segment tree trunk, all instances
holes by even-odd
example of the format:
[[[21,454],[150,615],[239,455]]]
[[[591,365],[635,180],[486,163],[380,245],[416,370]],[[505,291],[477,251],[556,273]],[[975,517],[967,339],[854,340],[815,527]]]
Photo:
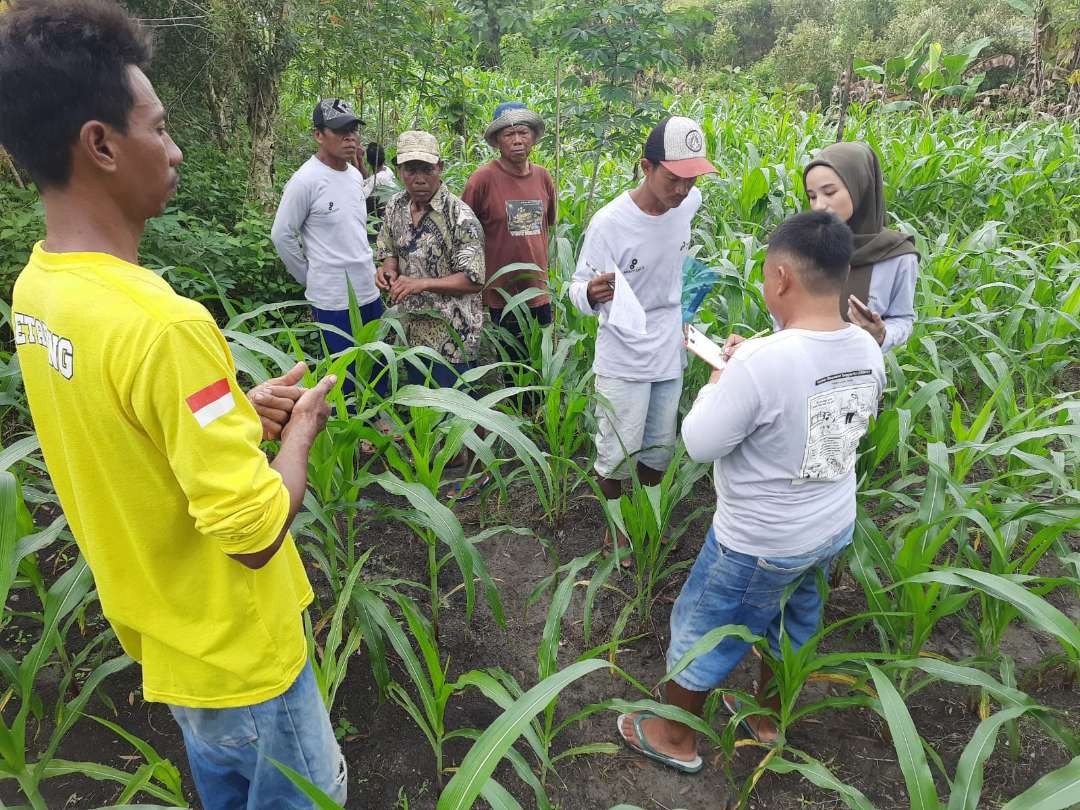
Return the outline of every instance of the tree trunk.
[[[1066,101],[1066,115],[1071,115],[1080,120],[1080,81],[1070,85],[1070,89]],[[1074,72],[1080,72],[1080,32],[1076,32],[1075,37],[1075,45],[1070,75]]]
[[[259,203],[262,208],[268,212],[273,210],[275,203],[272,192],[273,175],[274,124],[278,108],[280,76],[265,75],[253,76],[248,89],[248,123],[251,135],[251,158],[249,166],[249,193],[251,198]]]
[[[1032,66],[1032,94],[1037,101],[1042,95],[1043,79],[1041,45],[1041,7],[1037,4],[1033,16]]]
[[[224,98],[218,90],[213,75],[208,78],[207,84],[206,103],[213,127],[215,140],[222,151],[227,150],[231,127]]]
[[[554,183],[557,195],[561,193],[560,179],[561,165],[561,58],[559,53],[556,57],[555,74],[555,128],[554,138],[555,164],[555,179]],[[558,223],[558,206],[556,206],[556,226]]]
[[[849,55],[848,65],[844,73],[839,105],[839,117],[836,136],[836,142],[842,142],[843,138],[850,99],[850,88],[853,75],[853,53]]]
[[[10,172],[16,184],[21,188],[25,188],[25,184],[9,154],[0,146],[0,164],[7,168]]]
[[[486,15],[488,47],[488,60],[490,67],[497,68],[501,65],[501,57],[500,48],[501,32],[497,15],[497,10],[498,4],[492,0],[488,0],[486,7]]]

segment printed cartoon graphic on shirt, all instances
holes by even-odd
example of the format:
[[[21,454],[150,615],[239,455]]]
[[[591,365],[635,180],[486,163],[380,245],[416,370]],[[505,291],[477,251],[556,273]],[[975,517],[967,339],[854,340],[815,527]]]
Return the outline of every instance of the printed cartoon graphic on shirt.
[[[876,384],[867,383],[834,389],[810,396],[807,401],[808,428],[807,437],[799,479],[827,481],[834,480],[848,473],[854,466],[858,444],[867,429],[870,417],[875,413],[878,391]]]
[[[543,206],[541,200],[506,200],[506,213],[508,229],[512,236],[532,236],[541,234],[543,219]]]
[[[39,345],[47,350],[49,365],[67,380],[72,379],[74,371],[74,348],[71,340],[55,333],[41,320],[18,312],[13,312],[13,331],[16,345]]]

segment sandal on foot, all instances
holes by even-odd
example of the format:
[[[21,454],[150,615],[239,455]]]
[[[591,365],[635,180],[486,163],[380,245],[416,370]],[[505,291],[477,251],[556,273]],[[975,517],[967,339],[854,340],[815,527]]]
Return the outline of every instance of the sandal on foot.
[[[633,744],[623,733],[623,722],[627,717],[626,713],[619,715],[617,722],[617,731],[620,737],[627,746],[634,751],[674,769],[687,774],[695,774],[702,770],[703,764],[702,758],[696,754],[693,760],[686,761],[659,752],[650,745],[644,736],[641,724],[643,720],[658,717],[658,715],[647,711],[639,712],[634,718],[633,723],[638,745]]]
[[[759,744],[771,746],[776,744],[779,738],[779,734],[775,740],[766,741],[761,738],[750,723],[748,717],[744,717],[738,722],[738,727],[748,734],[749,737]],[[722,698],[722,702],[724,709],[734,718],[741,710],[741,702],[733,696],[725,694]]]
[[[486,474],[468,486],[463,486],[465,482],[456,482],[449,485],[446,490],[445,497],[448,500],[453,500],[458,503],[467,502],[473,499],[483,491],[492,481],[492,475]]]

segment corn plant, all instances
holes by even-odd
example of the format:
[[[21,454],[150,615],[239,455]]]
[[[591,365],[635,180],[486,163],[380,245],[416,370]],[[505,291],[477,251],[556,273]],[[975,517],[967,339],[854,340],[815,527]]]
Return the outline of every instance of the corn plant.
[[[305,631],[308,644],[308,657],[311,662],[316,682],[328,712],[333,708],[338,690],[346,678],[349,664],[363,642],[364,627],[360,622],[352,626],[347,637],[344,636],[346,611],[352,600],[359,576],[372,550],[368,549],[359,559],[348,576],[343,587],[337,594],[337,602],[329,618],[329,626],[326,637],[321,645],[316,642],[317,628],[312,627],[309,612],[304,614]],[[320,620],[319,627],[325,624],[325,620]]]
[[[592,418],[592,372],[587,366],[587,358],[572,354],[572,350],[583,338],[581,334],[571,333],[559,338],[552,327],[542,327],[531,321],[525,340],[530,359],[529,366],[514,371],[515,383],[518,387],[533,385],[537,388],[533,396],[536,407],[531,422],[525,426],[540,446],[546,447],[546,460],[551,473],[547,481],[551,485],[538,488],[536,492],[548,525],[556,525],[568,511],[572,496],[579,489],[587,474],[577,459],[591,450]]]
[[[442,603],[438,582],[438,574],[449,559],[455,560],[461,573],[466,596],[466,615],[471,617],[474,603],[474,572],[485,583],[485,595],[497,621],[504,621],[498,593],[474,544],[500,530],[497,526],[467,541],[454,513],[437,500],[444,471],[463,446],[468,445],[482,464],[497,475],[499,466],[490,448],[495,437],[510,447],[528,470],[531,478],[538,481],[548,479],[551,473],[541,452],[507,414],[495,410],[490,406],[514,392],[495,392],[477,401],[456,389],[431,390],[420,386],[405,386],[394,393],[393,402],[409,409],[409,422],[401,421],[402,449],[388,443],[383,456],[390,469],[367,480],[392,494],[406,497],[413,508],[404,519],[427,544],[431,617],[437,635],[439,611]],[[439,559],[437,543],[441,541],[450,546],[450,554]],[[476,436],[475,425],[489,431],[485,440]],[[475,369],[479,376],[486,369]]]
[[[507,749],[505,756],[510,759],[519,777],[533,789],[539,808],[551,808],[544,788],[548,775],[559,761],[585,755],[617,752],[617,746],[606,742],[589,743],[571,747],[552,756],[554,740],[570,726],[603,709],[604,705],[587,706],[557,723],[556,718],[557,696],[553,697],[521,732],[540,765],[541,775],[539,781],[519,753],[512,748]],[[574,587],[583,584],[577,580],[578,575],[596,560],[598,552],[575,559],[558,569],[536,587],[526,602],[526,608],[554,585],[541,641],[537,653],[537,677],[541,682],[558,672],[558,657],[562,639],[562,622],[571,602]],[[525,690],[513,676],[500,668],[490,668],[484,671],[475,670],[462,677],[458,683],[476,688],[504,710],[509,710],[514,703],[524,695]],[[586,651],[578,660],[584,660],[615,646],[617,642]],[[477,739],[480,732],[468,731],[458,735]]]
[[[383,603],[367,595],[359,597],[373,616],[399,656],[411,683],[416,690],[420,700],[419,707],[404,687],[395,681],[389,684],[389,695],[413,720],[424,734],[434,754],[436,783],[441,787],[443,783],[444,766],[443,762],[445,742],[451,737],[446,727],[446,711],[450,698],[463,687],[447,679],[449,661],[444,662],[440,657],[434,626],[423,617],[415,604],[405,596],[399,594],[396,601],[406,620],[411,635],[420,650],[419,658],[399,624],[390,614]]]
[[[42,670],[53,665],[51,657],[63,644],[68,630],[87,602],[93,598],[91,573],[84,559],[80,557],[49,587],[43,607],[41,631],[38,640],[18,663],[8,652],[0,652],[0,673],[6,686],[3,703],[16,698],[18,707],[10,721],[0,719],[0,779],[11,779],[17,782],[23,795],[33,808],[46,808],[39,784],[50,778],[72,774],[88,774],[94,778],[115,781],[123,785],[138,784],[138,790],[167,801],[183,801],[172,788],[167,770],[158,775],[158,760],[149,761],[150,769],[134,775],[117,769],[91,762],[72,762],[56,756],[60,744],[82,715],[86,705],[104,680],[133,663],[129,657],[122,656],[97,663],[75,696],[64,701],[63,696],[70,688],[76,668],[90,662],[112,638],[112,634],[104,634],[87,646],[71,661],[66,674],[61,680],[60,699],[55,708],[55,725],[43,751],[31,762],[27,734],[27,721],[35,706],[41,707],[41,697],[35,690],[35,683]],[[165,776],[164,785],[152,781]]]
[[[930,762],[943,769],[936,757],[927,758],[924,741],[919,735],[905,704],[889,676],[872,664],[867,664],[877,695],[872,704],[886,720],[908,791],[910,807],[922,810],[940,810],[943,806],[931,771]],[[982,720],[961,754],[952,779],[943,773],[943,780],[949,787],[948,810],[974,810],[980,806],[984,766],[993,750],[1001,727],[1027,714],[1040,715],[1048,712],[1025,695],[992,682],[990,686],[1007,707]],[[1065,766],[1045,776],[1034,785],[1004,805],[1008,810],[1066,808],[1080,800],[1080,756]],[[789,750],[795,760],[775,756],[763,761],[761,768],[783,774],[796,772],[818,786],[834,792],[846,806],[855,810],[873,810],[873,806],[862,792],[838,779],[820,762],[804,752]],[[958,677],[986,678],[976,671],[956,668]]]
[[[490,802],[494,796],[504,801],[496,806],[515,807],[504,803],[508,795],[504,788],[491,778],[493,771],[519,737],[528,732],[532,719],[562,691],[573,682],[590,673],[608,666],[603,660],[587,659],[575,663],[546,678],[520,696],[481,734],[470,748],[455,774],[440,795],[437,810],[467,810],[481,794]]]
[[[602,498],[611,536],[618,532],[627,538],[630,548],[623,550],[616,549],[614,556],[621,559],[627,554],[631,562],[631,589],[626,593],[627,601],[615,624],[613,633],[616,638],[636,612],[643,627],[648,624],[655,601],[663,585],[676,574],[692,566],[692,558],[668,564],[671,553],[679,539],[698,516],[708,511],[708,507],[698,507],[676,525],[674,509],[689,496],[695,483],[707,472],[708,467],[690,461],[680,443],[658,486],[643,486],[638,482],[635,469],[632,475],[632,488],[615,502]]]

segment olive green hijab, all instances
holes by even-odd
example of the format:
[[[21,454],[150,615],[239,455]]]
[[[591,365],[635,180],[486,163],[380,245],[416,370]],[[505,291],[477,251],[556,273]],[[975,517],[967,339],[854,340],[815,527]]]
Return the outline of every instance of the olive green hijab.
[[[825,166],[835,171],[847,188],[853,203],[853,214],[847,223],[853,232],[855,249],[852,259],[848,284],[841,299],[841,312],[847,320],[847,295],[855,294],[863,303],[867,301],[873,265],[879,262],[907,254],[917,254],[913,237],[885,227],[885,206],[882,175],[877,155],[867,144],[860,142],[842,142],[825,147],[804,169],[803,178],[815,166]]]

